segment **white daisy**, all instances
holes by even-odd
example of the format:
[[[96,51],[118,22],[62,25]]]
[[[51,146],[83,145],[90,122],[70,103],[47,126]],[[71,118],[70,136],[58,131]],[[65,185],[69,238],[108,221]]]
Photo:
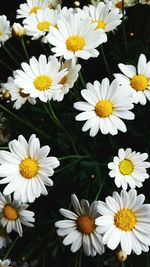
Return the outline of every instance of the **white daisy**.
[[[146,169],[150,167],[150,163],[145,161],[148,157],[148,153],[141,153],[133,151],[129,148],[125,149],[127,150],[121,149],[119,149],[118,154],[118,158],[116,155],[114,158],[113,162],[112,162],[108,164],[108,168],[112,170],[108,173],[111,178],[115,178],[115,183],[117,187],[121,187],[125,190],[126,190],[128,185],[132,188],[138,187],[142,187],[142,182],[144,182],[149,176],[146,170]]]
[[[38,39],[43,36],[42,40],[44,43],[45,39],[45,35],[48,33],[51,26],[56,26],[58,13],[57,11],[52,9],[47,8],[44,10],[38,10],[36,14],[33,14],[25,19],[23,22],[25,31],[26,31],[26,35],[31,36],[32,36],[32,40]]]
[[[105,37],[101,30],[99,30],[95,31],[96,25],[92,25],[89,18],[86,18],[82,20],[78,14],[71,14],[67,19],[65,18],[58,19],[57,24],[57,28],[53,27],[51,27],[49,33],[46,38],[48,42],[55,46],[55,47],[51,49],[53,53],[54,52],[56,57],[61,56],[62,56],[67,60],[71,59],[76,62],[76,58],[88,59],[91,57],[96,57],[100,54],[99,53],[95,48],[105,41]]]
[[[9,237],[5,229],[5,227],[4,229],[2,225],[0,225],[0,248],[1,250],[4,246],[4,249],[8,244],[12,242],[12,241]]]
[[[124,90],[121,86],[120,87],[115,79],[110,85],[108,78],[103,79],[101,84],[96,80],[92,86],[91,82],[86,84],[87,89],[83,89],[81,92],[82,97],[87,101],[85,102],[80,101],[74,104],[74,107],[78,110],[83,111],[74,118],[78,121],[86,121],[82,128],[83,133],[84,132],[90,129],[90,136],[94,137],[98,133],[99,129],[102,133],[102,134],[106,134],[110,133],[112,135],[116,135],[119,130],[126,133],[127,129],[124,123],[121,119],[134,120],[134,114],[129,110],[133,108],[132,97],[128,91],[129,90]]]
[[[59,7],[61,8],[57,8],[58,14],[58,19],[63,18],[68,19],[71,14],[75,14],[75,10],[73,8],[61,7],[63,8]]]
[[[140,0],[139,3],[144,5],[147,4],[145,5],[150,5],[150,0]]]
[[[48,4],[47,1],[39,0],[26,0],[26,3],[20,4],[18,11],[17,9],[17,14],[16,18],[25,18],[31,15],[32,14],[36,14],[39,9],[43,9],[44,10],[47,6],[48,8]]]
[[[64,86],[60,88],[59,91],[57,90],[56,94],[53,95],[53,100],[62,101],[64,97],[64,95],[68,93],[70,88],[71,89],[74,85],[74,84],[78,78],[78,74],[81,68],[81,65],[79,64],[72,65],[72,62],[67,60],[66,61],[61,63],[61,70],[63,69],[67,69],[68,73],[61,79],[59,83],[63,85]]]
[[[135,5],[135,0],[125,0],[123,4],[123,1],[117,0],[111,0],[111,1],[113,5],[114,6],[119,9],[122,9],[124,4],[124,8],[125,8]]]
[[[20,36],[18,37],[25,35],[26,33],[24,27],[19,23],[13,23],[12,28],[12,32],[14,36]]]
[[[104,247],[101,241],[102,239],[101,235],[97,233],[97,228],[95,224],[95,219],[99,216],[97,212],[97,201],[94,201],[90,206],[88,201],[84,199],[82,199],[80,203],[78,199],[75,194],[71,194],[71,201],[73,206],[76,213],[73,212],[65,209],[60,208],[60,212],[64,217],[68,218],[66,220],[62,220],[55,223],[55,226],[59,228],[56,233],[60,236],[65,237],[63,241],[64,246],[65,245],[70,245],[71,243],[71,251],[74,252],[78,251],[83,244],[84,253],[88,256],[95,256],[97,253],[101,255],[104,251]]]
[[[12,35],[11,31],[10,22],[8,21],[6,16],[5,15],[1,15],[0,18],[0,45],[1,47],[1,43],[5,43],[11,36]]]
[[[97,232],[103,234],[103,238],[102,240],[104,244],[105,244],[112,250],[116,249],[119,244],[120,244],[122,251],[127,255],[131,254],[132,251],[138,255],[142,253],[142,251],[146,252],[149,250],[150,242],[150,204],[143,204],[145,197],[143,194],[137,195],[137,191],[134,189],[132,189],[128,192],[122,189],[120,195],[116,192],[114,192],[112,197],[108,196],[105,201],[106,202],[99,201],[98,206],[98,212],[100,213],[100,217],[96,219],[97,230]]]
[[[119,9],[112,7],[110,0],[108,3],[100,2],[96,7],[92,5],[86,6],[83,7],[83,11],[82,9],[77,9],[77,11],[80,15],[82,17],[89,17],[91,22],[91,23],[96,25],[96,29],[101,29],[105,34],[105,38],[107,42],[107,35],[106,33],[113,30],[119,25],[121,24],[122,13],[121,13]]]
[[[27,204],[21,204],[21,202],[19,201],[11,200],[11,195],[4,197],[1,192],[0,194],[0,222],[4,228],[6,228],[7,233],[9,233],[13,230],[17,232],[18,232],[19,235],[22,236],[22,228],[21,224],[26,225],[24,226],[33,227],[33,222],[36,220],[32,217],[34,216],[34,212],[27,210],[28,206]]]
[[[10,264],[10,260],[6,259],[4,261],[0,260],[0,267],[8,267]]]
[[[47,2],[47,6],[51,9],[56,9],[60,8],[61,2],[60,0],[46,0]]]
[[[144,54],[141,54],[139,57],[137,67],[137,71],[134,65],[129,65],[121,64],[123,63],[118,64],[119,69],[121,70],[123,74],[115,73],[114,75],[117,80],[118,80],[119,84],[124,85],[129,88],[133,95],[133,103],[140,103],[141,105],[145,105],[147,101],[147,98],[150,102],[150,61],[147,62],[146,58]]]
[[[53,186],[53,181],[48,177],[54,174],[54,169],[59,166],[59,160],[55,157],[47,157],[50,150],[50,146],[45,146],[40,149],[40,142],[38,138],[34,134],[33,133],[29,139],[28,143],[22,135],[19,136],[17,141],[16,139],[10,142],[9,143],[9,148],[11,152],[0,150],[0,177],[7,177],[1,180],[0,179],[0,184],[4,184],[8,183],[3,192],[6,196],[14,192],[14,199],[22,201],[23,203],[28,202],[32,202],[42,194],[45,195],[48,193],[46,189],[45,185],[49,186]]]
[[[54,92],[62,86],[59,82],[67,73],[65,69],[59,71],[60,67],[60,62],[54,56],[50,56],[47,62],[47,59],[45,55],[40,55],[39,60],[38,60],[34,57],[33,57],[29,60],[29,64],[28,64],[24,62],[21,64],[23,70],[17,70],[16,73],[14,81],[16,85],[17,85],[21,88],[23,88],[22,93],[31,95],[29,96],[33,98],[38,98],[42,101],[45,102],[51,99]]]
[[[15,101],[13,107],[13,108],[18,109],[20,109],[21,108],[23,104],[25,104],[26,101],[30,101],[28,102],[33,105],[36,104],[36,100],[33,98],[31,98],[29,94],[27,94],[23,93],[23,88],[18,87],[14,82],[14,77],[9,77],[7,83],[3,83],[1,84],[2,88],[3,88],[9,92],[11,96],[11,101]],[[14,75],[15,77],[15,73],[14,71]]]

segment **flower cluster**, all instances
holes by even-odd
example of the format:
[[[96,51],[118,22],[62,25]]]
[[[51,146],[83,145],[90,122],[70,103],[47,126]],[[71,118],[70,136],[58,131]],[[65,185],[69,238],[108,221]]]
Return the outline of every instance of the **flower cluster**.
[[[2,189],[0,193],[0,250],[9,246],[12,242],[11,234],[14,230],[21,238],[24,233],[25,227],[34,227],[34,223],[38,227],[38,218],[35,217],[34,204],[38,199],[48,199],[50,190],[56,192],[59,186],[58,197],[61,203],[65,193],[69,195],[67,176],[72,181],[71,204],[74,210],[60,208],[59,212],[66,219],[57,221],[56,217],[48,220],[53,224],[53,228],[65,246],[71,245],[71,252],[75,253],[83,247],[84,255],[93,257],[104,254],[107,249],[119,251],[118,258],[122,257],[121,261],[126,260],[127,256],[133,253],[139,255],[143,252],[148,252],[150,244],[150,204],[145,204],[145,195],[138,192],[138,188],[142,188],[149,178],[150,163],[148,157],[148,149],[138,147],[136,152],[129,144],[122,145],[122,138],[127,131],[136,138],[140,133],[138,129],[133,130],[144,105],[146,106],[150,100],[150,61],[147,54],[140,51],[135,59],[127,61],[123,55],[114,65],[112,73],[109,68],[103,47],[108,44],[111,37],[115,38],[121,25],[125,36],[124,24],[128,18],[126,8],[137,4],[134,0],[120,1],[98,1],[92,0],[81,8],[77,7],[71,8],[63,7],[61,1],[55,0],[27,0],[16,10],[16,20],[22,21],[11,24],[5,15],[0,15],[0,46],[15,63],[15,68],[10,68],[8,64],[3,63],[11,72],[5,80],[1,80],[1,101],[0,108],[19,123],[16,131],[14,123],[10,136],[11,141],[5,139],[6,147],[0,147],[0,185]],[[109,78],[102,75],[104,69],[100,70],[99,79],[85,82],[83,72],[88,60],[93,64],[94,58],[99,58],[104,62]],[[11,50],[20,57],[19,63],[6,46],[13,39],[21,41],[23,52],[21,56],[15,47]],[[81,192],[87,197],[95,199],[90,203],[86,198],[79,201],[76,195],[76,190],[82,191],[80,185],[86,186],[88,190]],[[5,267],[10,266],[11,261],[4,256],[4,260],[0,260],[0,266]],[[45,223],[42,215],[49,204],[49,200],[40,207],[43,225]],[[87,178],[90,171],[94,171],[90,178],[95,178],[94,190]],[[31,55],[27,48],[27,44],[38,46]],[[54,152],[60,157],[49,156],[51,145]],[[144,4],[149,5],[149,1],[142,1],[137,5]],[[103,195],[101,194],[104,184],[107,189]],[[36,242],[43,242],[44,238],[37,238]],[[53,105],[58,109],[58,118],[55,112]],[[59,181],[52,178],[54,174],[59,177]],[[57,245],[53,252],[54,256],[58,249]],[[99,186],[99,190],[94,198],[93,196]],[[54,246],[44,243],[48,248]],[[53,203],[50,202],[53,214]],[[80,125],[84,121],[81,132]],[[51,240],[55,247],[56,241]],[[79,163],[79,169],[74,165]],[[98,179],[104,174],[104,179]],[[69,164],[62,163],[70,160]],[[104,150],[108,144],[108,151]],[[126,38],[123,44],[127,45]],[[2,102],[7,97],[8,101]],[[62,112],[64,107],[67,112]],[[28,133],[28,128],[33,131]],[[46,262],[44,256],[42,262]],[[66,192],[64,189],[67,183]],[[22,126],[27,127],[27,131]],[[70,119],[72,124],[69,126]]]

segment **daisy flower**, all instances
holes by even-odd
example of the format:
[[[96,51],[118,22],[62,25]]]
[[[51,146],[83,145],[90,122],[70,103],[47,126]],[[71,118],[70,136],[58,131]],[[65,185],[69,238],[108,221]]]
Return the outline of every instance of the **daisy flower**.
[[[25,19],[23,22],[25,31],[26,31],[26,35],[31,36],[32,36],[31,40],[39,39],[40,37],[44,37],[42,39],[43,43],[45,40],[44,36],[48,33],[51,26],[56,26],[58,13],[56,10],[52,10],[52,9],[47,8],[44,10],[38,10],[36,14],[33,14]]]
[[[141,54],[139,57],[137,66],[137,70],[134,65],[129,65],[121,64],[123,63],[118,64],[119,69],[121,70],[123,74],[119,74],[119,73],[114,74],[115,78],[118,80],[119,84],[124,85],[129,88],[132,93],[133,97],[133,103],[137,104],[138,103],[142,104],[140,105],[145,105],[147,101],[147,99],[150,100],[150,61],[147,62],[146,58],[144,54]]]
[[[104,35],[101,30],[99,30],[95,31],[96,25],[92,25],[89,18],[86,18],[82,20],[78,14],[71,14],[67,19],[65,18],[58,19],[57,24],[57,28],[53,27],[51,27],[49,32],[47,36],[46,37],[48,42],[55,46],[55,47],[50,50],[55,53],[55,57],[62,56],[67,60],[71,59],[76,62],[76,58],[88,59],[91,57],[96,57],[100,54],[99,53],[95,48],[105,41],[105,39]]]
[[[82,18],[83,17],[89,17],[92,24],[96,25],[96,29],[101,29],[105,35],[106,42],[107,40],[107,35],[106,33],[113,30],[119,25],[120,25],[122,21],[121,22],[122,15],[119,9],[112,7],[110,0],[108,3],[101,2],[96,6],[91,5],[87,6],[84,6],[83,9],[77,9],[78,14],[80,14]]]
[[[64,97],[64,95],[68,93],[70,88],[71,89],[74,85],[74,84],[78,78],[78,74],[81,68],[81,65],[79,64],[72,65],[72,62],[67,60],[66,61],[61,63],[61,70],[63,69],[67,69],[68,73],[61,79],[59,83],[63,85],[59,90],[59,91],[57,90],[56,94],[53,95],[53,100],[62,101]]]
[[[21,204],[21,202],[19,201],[11,200],[11,195],[6,196],[6,197],[1,194],[3,193],[0,193],[0,222],[2,225],[2,226],[6,228],[7,233],[9,233],[13,230],[17,232],[18,232],[19,236],[22,236],[22,224],[26,226],[32,227],[35,225],[31,224],[36,220],[32,217],[34,216],[34,212],[27,210],[28,206],[27,204]]]
[[[5,43],[11,36],[12,35],[11,32],[10,22],[8,21],[6,16],[5,15],[1,15],[0,18],[0,45],[1,47],[1,43]]]
[[[71,194],[71,202],[73,206],[76,213],[73,212],[62,208],[60,210],[61,215],[62,215],[67,219],[59,221],[55,223],[55,226],[59,228],[56,233],[60,236],[65,237],[63,241],[64,246],[65,245],[70,245],[71,243],[71,251],[74,252],[78,251],[83,244],[84,253],[88,256],[95,256],[97,253],[101,255],[104,251],[104,246],[101,241],[102,240],[102,236],[101,235],[97,233],[97,228],[95,224],[95,219],[99,216],[97,212],[97,201],[94,201],[90,206],[88,201],[84,199],[82,199],[80,203],[79,201],[75,194]]]
[[[0,267],[8,267],[10,264],[10,260],[6,259],[4,261],[0,260]]]
[[[120,87],[115,79],[110,85],[108,78],[102,80],[101,84],[96,80],[92,86],[91,82],[86,84],[87,89],[83,89],[81,92],[82,97],[87,101],[83,101],[85,102],[80,101],[75,103],[73,107],[82,112],[74,118],[78,121],[86,121],[82,128],[83,133],[84,132],[90,129],[90,136],[94,137],[98,133],[99,129],[102,133],[102,134],[106,134],[110,133],[112,135],[116,135],[119,130],[126,133],[127,129],[124,123],[121,119],[134,120],[134,114],[129,110],[133,108],[132,97],[128,91],[129,90],[124,90],[121,86]]]
[[[118,154],[118,158],[116,155],[114,158],[113,162],[112,162],[108,164],[108,168],[112,170],[108,173],[111,178],[115,178],[115,183],[117,187],[121,187],[125,190],[126,190],[128,185],[132,188],[138,187],[142,187],[142,182],[144,182],[149,176],[146,170],[146,169],[150,167],[150,163],[145,161],[148,157],[148,153],[141,153],[133,151],[129,148],[125,149],[127,150],[121,149],[119,149]]]
[[[18,37],[23,36],[26,34],[24,27],[19,23],[13,23],[12,28],[12,32],[14,36],[20,36]]]
[[[18,87],[14,82],[14,77],[9,77],[7,83],[3,83],[1,84],[2,88],[3,88],[9,92],[11,96],[11,101],[15,101],[13,107],[13,108],[18,109],[20,109],[25,102],[28,101],[33,105],[36,104],[36,100],[33,98],[31,98],[29,94],[27,94],[23,93],[23,88]],[[14,75],[15,77],[15,73],[14,71]]]
[[[55,157],[46,157],[49,153],[51,147],[47,146],[40,148],[40,142],[38,138],[34,134],[33,133],[29,139],[28,143],[22,135],[19,135],[18,140],[14,139],[13,141],[9,142],[9,146],[10,152],[5,151],[1,150],[0,153],[0,177],[5,177],[4,179],[0,180],[0,184],[4,184],[8,183],[8,184],[3,191],[4,195],[8,195],[14,192],[14,199],[22,201],[24,203],[28,202],[32,202],[42,194],[45,195],[48,193],[46,189],[45,185],[49,186],[53,186],[53,181],[48,177],[54,174],[54,169],[59,166],[59,160]]]
[[[134,189],[132,189],[128,192],[122,189],[120,195],[116,192],[114,192],[112,197],[108,196],[105,201],[106,202],[99,201],[97,209],[101,216],[96,219],[97,230],[98,233],[103,234],[102,240],[105,245],[112,250],[116,249],[119,244],[120,244],[122,252],[129,256],[133,250],[134,254],[141,255],[142,251],[146,252],[149,250],[150,242],[150,204],[143,204],[145,197],[143,194],[137,195],[137,191]]]
[[[17,14],[16,18],[25,18],[31,15],[32,14],[36,14],[38,10],[42,9],[44,10],[47,6],[48,8],[48,4],[47,1],[39,0],[26,0],[26,3],[20,4],[18,11],[17,9]]]
[[[1,250],[4,246],[4,249],[8,244],[12,242],[8,235],[7,234],[7,233],[5,229],[5,227],[4,229],[2,225],[0,225],[0,248]]]
[[[117,0],[111,0],[111,1],[113,5],[114,6],[119,9],[122,9],[123,7],[123,1]],[[125,8],[135,5],[135,0],[125,0],[124,3],[124,8]]]
[[[51,9],[56,9],[60,8],[61,1],[59,0],[47,0],[47,6]]]
[[[40,55],[39,60],[38,60],[34,57],[33,57],[29,60],[29,64],[28,64],[24,62],[21,64],[23,70],[17,70],[16,73],[14,81],[16,85],[17,85],[21,88],[23,87],[22,93],[23,92],[24,94],[28,94],[33,98],[39,98],[41,101],[46,102],[52,98],[53,92],[63,86],[58,82],[67,74],[67,73],[65,69],[59,71],[60,67],[60,63],[57,58],[53,57],[55,56],[50,56],[47,62],[47,59],[45,55]]]

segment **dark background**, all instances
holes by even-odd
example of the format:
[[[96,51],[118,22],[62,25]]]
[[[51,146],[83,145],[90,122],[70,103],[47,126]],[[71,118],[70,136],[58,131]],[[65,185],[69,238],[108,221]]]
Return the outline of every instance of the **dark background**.
[[[83,123],[75,122],[74,118],[77,113],[72,107],[75,100],[69,93],[61,104],[54,102],[55,111],[62,123],[71,133],[80,154],[85,154],[84,147],[92,157],[81,162],[71,161],[61,162],[61,168],[65,168],[68,163],[70,167],[65,171],[56,173],[55,178],[55,184],[53,188],[49,190],[49,196],[42,196],[31,205],[31,209],[36,213],[36,222],[34,230],[27,230],[22,239],[19,239],[10,256],[16,260],[22,261],[23,258],[29,262],[39,260],[38,266],[43,267],[58,266],[63,265],[67,267],[74,266],[79,254],[72,254],[69,247],[63,247],[61,239],[57,237],[55,230],[53,226],[55,221],[62,218],[57,211],[61,207],[67,208],[70,203],[70,193],[76,193],[79,198],[83,198],[87,197],[89,201],[93,200],[105,176],[108,178],[108,174],[107,165],[102,170],[99,164],[104,162],[108,163],[117,152],[120,147],[126,148],[130,147],[134,150],[141,153],[146,152],[150,155],[150,132],[149,121],[150,107],[149,102],[144,106],[138,105],[134,108],[135,118],[133,122],[126,122],[128,130],[126,134],[119,133],[117,136],[104,136],[99,133],[95,138],[90,138],[88,133],[82,133],[81,130]],[[110,68],[111,74],[119,71],[117,65],[119,63],[128,63],[136,65],[140,53],[144,53],[150,61],[150,6],[144,5],[136,5],[126,10],[125,30],[128,44],[128,49],[126,52],[123,34],[123,27],[121,24],[115,32],[108,35],[108,42],[103,45],[104,52]],[[36,125],[48,134],[50,138],[42,136],[40,138],[42,145],[49,144],[52,149],[52,154],[56,156],[70,155],[74,153],[67,138],[64,138],[64,134],[51,123],[44,112],[41,103],[33,107],[30,105],[24,106],[20,111],[13,111],[11,103],[1,99],[1,103],[16,115],[28,120],[34,125]],[[100,57],[84,61],[80,61],[85,82],[92,82],[98,78],[99,82],[102,78],[109,76],[100,50]],[[106,250],[105,255],[99,256],[98,255],[94,258],[83,256],[82,267],[118,267],[122,265],[116,259],[113,252]],[[19,122],[7,112],[3,112],[7,119],[11,139],[16,138],[19,134],[23,134],[27,138],[33,133],[33,129]],[[5,14],[12,24],[15,20],[16,10],[23,1],[13,1],[3,1],[3,8],[1,7],[0,14]],[[130,256],[126,263],[125,267],[149,267],[149,253],[144,253],[139,257],[134,255]],[[38,56],[44,51],[37,41],[30,42],[28,36],[25,40],[29,56]],[[110,178],[107,182],[103,187],[103,190],[100,196],[103,199],[117,189]],[[1,47],[0,52],[0,58],[5,62],[14,70],[18,68]],[[11,71],[0,63],[0,80],[4,82],[11,75]],[[149,202],[150,196],[149,190],[150,186],[149,180],[146,180],[143,187],[137,191],[145,194],[147,202]],[[18,52],[24,56],[19,40],[15,38],[11,38],[10,43]],[[63,1],[63,5],[74,6],[74,1]],[[79,91],[83,88],[79,80],[75,89]],[[14,53],[19,63],[23,61]],[[81,1],[81,6],[87,3],[87,1]],[[48,56],[49,51],[46,45],[45,50]],[[90,176],[94,174],[96,178],[92,180]],[[15,233],[12,233],[12,239],[16,237]],[[6,42],[6,47],[10,48],[8,42]],[[89,193],[86,187],[90,188]]]

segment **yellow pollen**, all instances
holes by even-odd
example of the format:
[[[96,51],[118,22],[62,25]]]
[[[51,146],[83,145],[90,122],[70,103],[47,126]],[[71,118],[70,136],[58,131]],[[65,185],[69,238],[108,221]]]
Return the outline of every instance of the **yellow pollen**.
[[[52,84],[52,80],[49,76],[45,75],[41,75],[37,77],[34,81],[35,82],[33,82],[36,89],[41,91],[48,90]]]
[[[9,204],[6,204],[3,209],[3,211],[2,211],[5,218],[9,220],[14,220],[18,219],[19,216],[17,210]]]
[[[120,1],[116,3],[115,6],[120,9],[124,8],[123,7],[123,3],[124,2]],[[125,7],[125,2],[124,5]]]
[[[75,52],[79,50],[82,50],[85,44],[85,41],[83,37],[79,36],[73,36],[69,37],[66,41],[66,46],[69,51]]]
[[[35,15],[40,8],[41,10],[40,6],[35,6],[30,10],[30,14],[35,13]]]
[[[147,78],[143,75],[136,75],[134,76],[133,76],[130,83],[131,83],[132,88],[136,90],[137,91],[143,91],[147,88],[148,84],[148,78]]]
[[[104,29],[105,27],[105,22],[102,20],[97,20],[93,21],[93,23],[97,23],[97,25],[96,29],[101,29],[99,28]]]
[[[131,175],[134,169],[134,165],[132,161],[128,159],[125,159],[121,161],[119,165],[119,169],[121,174],[124,175]]]
[[[113,107],[110,101],[108,100],[101,100],[96,104],[95,109],[95,111],[97,115],[98,116],[102,118],[105,118],[111,115],[113,111]]]
[[[23,177],[27,179],[31,179],[37,175],[39,168],[37,161],[30,158],[28,158],[26,159],[21,161],[20,168],[20,172]]]
[[[4,33],[0,31],[0,36],[4,35],[2,34]]]
[[[41,31],[48,31],[50,26],[51,26],[51,23],[48,21],[41,21],[43,22],[39,22],[37,26],[37,28]]]
[[[124,231],[130,231],[135,227],[137,219],[136,221],[136,218],[135,213],[131,210],[127,208],[122,208],[124,209],[121,209],[115,214],[114,219],[114,223],[116,226],[118,228]]]
[[[88,215],[83,215],[79,216],[76,223],[77,225],[78,230],[83,233],[85,234],[89,234],[93,232],[94,231],[96,226],[95,225],[95,221]]]
[[[67,80],[67,76],[65,76],[60,80],[59,84],[60,84],[64,85],[65,84]]]

